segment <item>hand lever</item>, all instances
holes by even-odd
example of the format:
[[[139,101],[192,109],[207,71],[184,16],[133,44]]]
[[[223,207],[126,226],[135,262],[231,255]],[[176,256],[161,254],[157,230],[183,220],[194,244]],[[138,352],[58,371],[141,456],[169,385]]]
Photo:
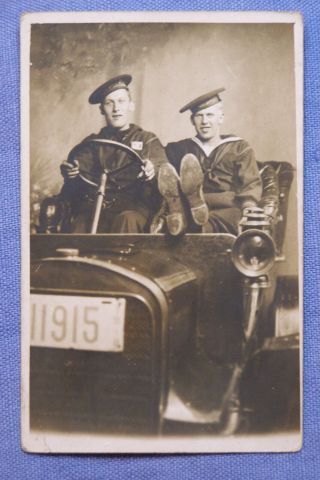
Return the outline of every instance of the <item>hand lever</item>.
[[[107,181],[107,173],[108,172],[104,171],[101,176],[100,179],[100,183],[98,188],[97,197],[92,225],[90,233],[94,235],[97,231],[99,221],[102,207],[105,194],[106,183]]]

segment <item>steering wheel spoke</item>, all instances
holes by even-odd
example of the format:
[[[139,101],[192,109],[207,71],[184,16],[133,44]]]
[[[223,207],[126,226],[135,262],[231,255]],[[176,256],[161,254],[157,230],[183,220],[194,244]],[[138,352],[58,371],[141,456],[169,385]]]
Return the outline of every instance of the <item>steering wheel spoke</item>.
[[[105,168],[101,168],[101,172],[96,172],[96,181],[93,181],[93,176],[81,169],[81,161],[79,162],[80,174],[80,178],[89,185],[99,188],[101,175],[105,173],[107,175],[107,179],[105,189],[106,191],[111,190],[119,190],[117,191],[128,189],[139,180],[143,178],[144,174],[143,165],[144,167],[144,162],[140,155],[128,146],[116,141],[104,139],[91,139],[84,142],[83,146],[86,147],[89,145],[96,144],[107,147],[113,147],[117,150],[121,150],[127,153],[130,160],[125,164],[113,169]],[[129,177],[122,176],[119,182],[118,182],[116,177],[127,172]],[[136,165],[138,167],[135,172],[130,170],[135,170]]]

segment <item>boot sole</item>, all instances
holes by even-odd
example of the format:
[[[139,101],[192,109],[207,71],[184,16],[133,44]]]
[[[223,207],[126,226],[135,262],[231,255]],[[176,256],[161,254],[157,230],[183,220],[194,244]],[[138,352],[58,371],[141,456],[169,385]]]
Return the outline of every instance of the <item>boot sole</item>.
[[[168,229],[171,235],[177,236],[183,233],[186,227],[183,207],[180,196],[179,187],[180,179],[174,167],[170,163],[161,165],[158,176],[158,187],[159,191],[166,201],[169,209],[169,215],[166,217]]]
[[[195,223],[201,226],[207,223],[209,218],[209,211],[204,199],[202,188],[204,177],[201,167],[197,158],[192,154],[186,154],[181,161],[180,173],[181,179],[181,189],[185,196],[190,206],[192,216]]]

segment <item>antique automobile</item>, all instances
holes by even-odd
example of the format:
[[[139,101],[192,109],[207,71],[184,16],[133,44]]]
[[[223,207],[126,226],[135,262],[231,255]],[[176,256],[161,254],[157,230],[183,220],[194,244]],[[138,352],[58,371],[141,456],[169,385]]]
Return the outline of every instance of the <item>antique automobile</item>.
[[[59,196],[47,198],[41,206],[39,233],[31,236],[30,426],[31,430],[136,435],[217,434],[286,431],[300,428],[298,281],[296,277],[278,275],[278,264],[285,261],[283,249],[289,192],[294,170],[289,163],[268,162],[260,165],[263,182],[263,196],[260,208],[248,210],[240,222],[238,237],[228,234],[186,234],[176,239],[165,234],[96,234],[100,212],[113,188],[127,188],[128,183],[118,181],[125,171],[134,167],[134,182],[141,178],[141,158],[132,150],[132,159],[123,171],[102,171],[98,181],[80,174],[96,188],[97,200],[91,235],[69,235],[70,209]],[[272,217],[267,213],[271,203],[274,211]],[[116,144],[112,146],[130,151],[128,147]]]

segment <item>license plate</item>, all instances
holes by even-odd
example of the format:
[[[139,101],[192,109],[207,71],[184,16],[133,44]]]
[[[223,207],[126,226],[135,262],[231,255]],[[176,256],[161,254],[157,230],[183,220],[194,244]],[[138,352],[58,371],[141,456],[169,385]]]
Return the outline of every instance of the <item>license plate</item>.
[[[71,296],[53,295],[31,294],[31,337],[30,342],[32,346],[61,348],[65,349],[70,348],[81,350],[87,350],[117,352],[124,350],[124,332],[126,300],[124,298]]]

